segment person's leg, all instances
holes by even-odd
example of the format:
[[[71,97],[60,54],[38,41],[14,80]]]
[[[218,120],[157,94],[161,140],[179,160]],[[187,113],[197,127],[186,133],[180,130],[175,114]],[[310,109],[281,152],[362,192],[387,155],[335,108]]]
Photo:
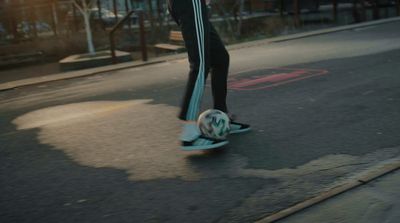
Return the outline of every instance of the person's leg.
[[[187,50],[190,66],[189,78],[188,79],[179,117],[183,122],[183,130],[181,136],[182,148],[187,150],[198,149],[204,149],[215,148],[226,144],[228,142],[224,140],[216,140],[208,139],[202,136],[197,126],[196,121],[198,117],[206,80],[209,69],[209,63],[210,59],[209,52],[209,22],[207,16],[206,6],[203,0],[174,0],[171,8],[171,12],[174,18],[180,26]]]
[[[175,9],[178,15],[176,16],[179,20],[182,33],[187,51],[190,64],[190,69],[181,107],[179,118],[184,121],[181,137],[181,141],[191,141],[197,138],[201,134],[196,124],[204,89],[204,85],[209,68],[208,63],[208,57],[206,57],[206,52],[208,52],[208,23],[204,22],[206,13],[201,0],[192,0],[180,1],[176,0],[175,5],[180,4]]]
[[[214,108],[222,111],[228,114],[227,102],[226,104],[227,90],[227,80],[229,68],[229,54],[226,49],[223,43],[214,27],[210,24],[210,41],[211,75],[212,93],[214,101]]]
[[[210,24],[210,40],[211,72],[212,90],[214,102],[214,108],[222,111],[226,113],[230,116],[231,121],[230,122],[230,134],[246,132],[250,130],[250,126],[247,124],[241,123],[234,121],[233,115],[229,113],[227,106],[226,100],[227,96],[227,80],[229,69],[229,65],[230,59],[229,54],[226,49],[223,43],[214,27]]]
[[[190,64],[189,78],[188,79],[179,117],[181,120],[190,121],[196,121],[198,116],[202,97],[204,90],[205,82],[209,68],[209,24],[205,4],[203,0],[174,0],[173,8],[175,15],[179,22],[187,51]]]

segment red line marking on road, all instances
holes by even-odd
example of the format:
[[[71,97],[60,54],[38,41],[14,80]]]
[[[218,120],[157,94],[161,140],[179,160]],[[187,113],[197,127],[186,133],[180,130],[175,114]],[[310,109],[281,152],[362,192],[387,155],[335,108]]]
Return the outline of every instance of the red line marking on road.
[[[267,89],[285,84],[291,83],[297,81],[303,80],[309,78],[326,74],[329,72],[326,70],[306,69],[284,68],[272,68],[268,70],[275,71],[286,71],[286,72],[275,74],[269,74],[262,76],[248,77],[240,79],[233,79],[228,82],[228,89],[235,90],[256,90]]]
[[[270,75],[263,77],[255,79],[249,80],[243,80],[235,81],[230,83],[229,86],[233,88],[238,88],[242,87],[253,86],[262,83],[268,82],[273,83],[278,82],[297,77],[308,72],[304,71],[305,70],[299,70],[289,73],[283,73]]]

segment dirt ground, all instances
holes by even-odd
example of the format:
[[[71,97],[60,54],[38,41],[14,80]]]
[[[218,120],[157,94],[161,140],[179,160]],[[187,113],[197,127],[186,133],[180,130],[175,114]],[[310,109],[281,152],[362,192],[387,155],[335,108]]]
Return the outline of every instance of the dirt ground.
[[[36,64],[22,64],[17,66],[4,68],[0,69],[0,84],[13,81],[21,80],[29,78],[38,77],[47,75],[56,74],[63,72],[60,68],[58,62],[43,62]],[[133,61],[141,60],[141,52],[131,52]],[[157,56],[153,52],[149,50],[148,55],[149,58]]]
[[[57,62],[52,62],[54,63],[49,63],[33,65],[16,67],[15,68],[1,69],[0,72],[0,84],[3,83],[24,79],[36,77],[40,76],[53,74],[60,73],[59,66]]]

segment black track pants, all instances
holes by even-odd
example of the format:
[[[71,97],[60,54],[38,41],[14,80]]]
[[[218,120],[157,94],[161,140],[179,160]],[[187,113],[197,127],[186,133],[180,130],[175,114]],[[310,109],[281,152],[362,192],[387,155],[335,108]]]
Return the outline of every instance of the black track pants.
[[[179,118],[183,120],[189,120],[193,121],[197,119],[208,73],[211,68],[211,77],[212,91],[214,103],[214,108],[227,112],[226,98],[227,94],[227,80],[229,65],[229,55],[217,32],[208,19],[207,14],[207,7],[204,0],[172,0],[170,7],[171,14],[181,28],[188,54],[190,65],[190,69],[189,76]]]

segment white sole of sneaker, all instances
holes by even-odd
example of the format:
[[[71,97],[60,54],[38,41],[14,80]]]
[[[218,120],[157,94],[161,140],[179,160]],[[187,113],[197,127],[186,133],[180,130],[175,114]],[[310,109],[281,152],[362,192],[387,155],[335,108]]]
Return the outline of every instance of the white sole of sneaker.
[[[225,142],[222,142],[210,145],[194,146],[182,146],[181,149],[185,151],[190,151],[201,150],[205,150],[217,148],[225,145],[228,144],[228,141],[223,141]]]
[[[248,129],[244,129],[240,130],[241,129],[237,130],[235,130],[228,133],[230,134],[234,134],[247,132],[251,130],[251,128],[246,128]]]

